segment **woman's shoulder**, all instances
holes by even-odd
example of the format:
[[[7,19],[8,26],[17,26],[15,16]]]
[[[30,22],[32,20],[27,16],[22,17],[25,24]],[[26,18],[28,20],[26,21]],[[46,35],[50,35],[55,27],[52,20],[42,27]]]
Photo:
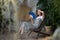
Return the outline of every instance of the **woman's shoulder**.
[[[43,16],[39,16],[35,19],[42,19],[43,21]]]
[[[44,16],[39,16],[37,17],[35,18],[37,19],[42,18]]]

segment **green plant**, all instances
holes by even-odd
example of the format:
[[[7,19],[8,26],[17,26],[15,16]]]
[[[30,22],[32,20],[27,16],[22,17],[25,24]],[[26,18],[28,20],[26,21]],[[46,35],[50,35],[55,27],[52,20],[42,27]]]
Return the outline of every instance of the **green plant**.
[[[12,24],[14,22],[12,18],[7,18],[9,19],[4,18],[2,11],[2,8],[3,4],[2,6],[0,1],[0,31],[2,27],[3,24],[3,28],[4,28],[11,23]]]
[[[2,20],[3,18],[2,12],[1,9],[2,11],[1,6],[2,6],[0,1],[0,29],[1,27]]]
[[[60,13],[59,9],[60,11],[60,5],[59,7],[60,2],[59,2],[56,0],[39,0],[38,5],[37,3],[37,7],[42,8],[45,12],[45,20],[44,21],[45,25],[51,25],[56,24],[60,25],[60,15],[59,17]]]

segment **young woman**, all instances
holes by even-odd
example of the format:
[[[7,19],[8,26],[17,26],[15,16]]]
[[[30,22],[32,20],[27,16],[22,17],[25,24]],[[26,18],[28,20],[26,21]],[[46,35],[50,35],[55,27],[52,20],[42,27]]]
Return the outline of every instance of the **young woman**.
[[[23,22],[19,30],[19,33],[24,34],[22,33],[30,31],[30,29],[34,29],[38,28],[42,21],[43,21],[44,17],[44,12],[42,10],[38,9],[37,12],[37,16],[33,24],[29,22]]]

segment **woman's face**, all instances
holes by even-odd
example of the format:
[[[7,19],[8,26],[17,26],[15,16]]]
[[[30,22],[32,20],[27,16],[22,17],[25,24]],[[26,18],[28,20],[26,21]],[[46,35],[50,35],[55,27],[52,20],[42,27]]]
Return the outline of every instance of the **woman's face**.
[[[38,10],[37,13],[37,15],[41,16],[41,10]]]

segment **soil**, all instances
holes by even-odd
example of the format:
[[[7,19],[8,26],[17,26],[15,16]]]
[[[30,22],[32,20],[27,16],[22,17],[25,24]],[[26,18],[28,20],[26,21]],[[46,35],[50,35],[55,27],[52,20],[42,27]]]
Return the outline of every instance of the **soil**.
[[[52,36],[44,36],[46,37],[42,36],[44,37],[40,36],[39,35],[38,39],[37,38],[37,33],[32,32],[31,35],[27,36],[29,35],[26,33],[22,35],[18,34],[20,35],[17,35],[16,32],[9,32],[7,33],[3,33],[5,34],[0,33],[0,40],[46,40],[51,40]]]

